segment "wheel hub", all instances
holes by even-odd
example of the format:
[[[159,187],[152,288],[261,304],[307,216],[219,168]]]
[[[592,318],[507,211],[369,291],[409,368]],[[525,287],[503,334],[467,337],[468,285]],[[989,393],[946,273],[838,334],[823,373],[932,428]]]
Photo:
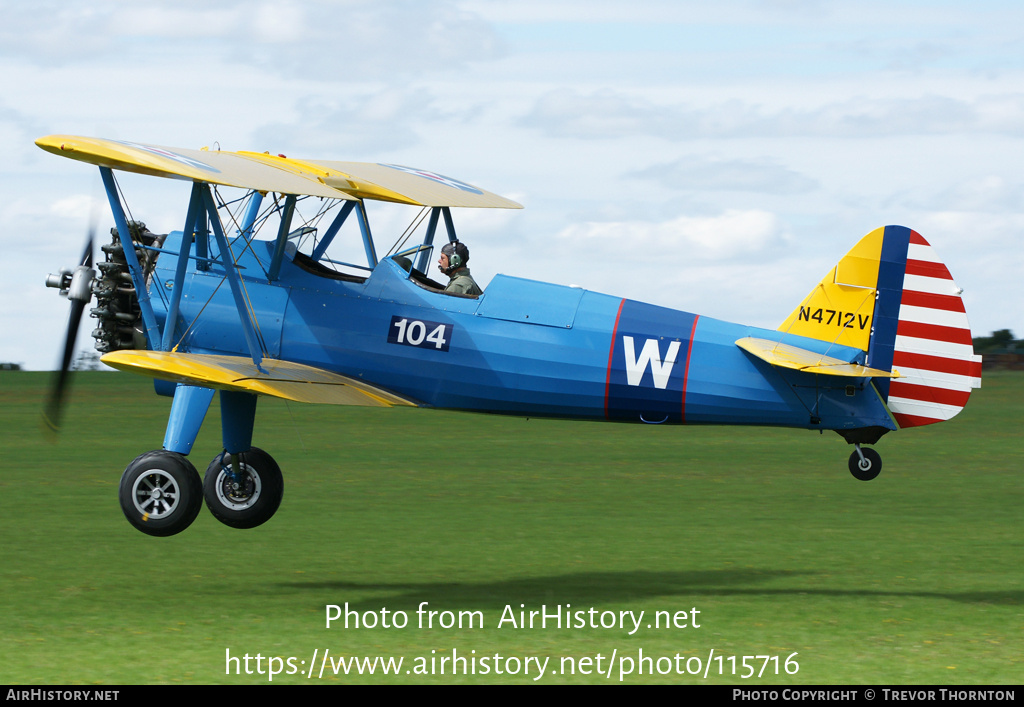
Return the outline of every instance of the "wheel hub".
[[[173,512],[177,505],[180,491],[177,484],[172,476],[163,470],[154,469],[138,477],[133,484],[132,497],[135,508],[143,515],[149,518],[159,519]]]
[[[259,477],[247,464],[242,464],[242,471],[238,474],[234,473],[231,467],[226,467],[222,469],[217,480],[216,491],[219,500],[224,506],[233,510],[243,510],[252,506],[258,500],[262,487]]]

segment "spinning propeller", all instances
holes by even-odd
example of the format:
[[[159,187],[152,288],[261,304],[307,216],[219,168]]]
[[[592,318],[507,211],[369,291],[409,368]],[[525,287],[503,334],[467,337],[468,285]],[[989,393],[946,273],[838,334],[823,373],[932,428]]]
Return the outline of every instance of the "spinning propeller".
[[[93,218],[88,233],[85,248],[79,265],[73,270],[65,268],[57,274],[51,274],[47,277],[46,286],[60,289],[60,294],[72,301],[66,334],[61,367],[55,379],[43,413],[44,424],[53,431],[59,431],[62,411],[69,380],[69,372],[80,322],[85,307],[92,299],[92,288],[96,273],[93,267],[93,246],[95,231],[95,218]]]

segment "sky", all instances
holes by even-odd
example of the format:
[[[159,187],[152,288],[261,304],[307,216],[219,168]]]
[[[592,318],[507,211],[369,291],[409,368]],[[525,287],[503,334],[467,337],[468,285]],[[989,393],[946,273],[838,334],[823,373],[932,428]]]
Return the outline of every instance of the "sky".
[[[678,0],[398,0],[394,1],[110,0],[0,0],[0,183],[0,245],[8,271],[0,282],[0,361],[43,370],[58,365],[69,306],[44,279],[79,258],[100,184],[96,168],[42,152],[33,141],[47,134],[85,135],[176,147],[268,151],[292,157],[396,163],[439,172],[519,201],[525,210],[455,211],[455,228],[471,251],[470,269],[483,286],[498,272],[595,290],[740,323],[775,328],[859,238],[880,225],[913,227],[930,242],[961,288],[975,337],[1006,327],[1024,337],[1024,5],[1015,2],[750,0],[713,3]],[[121,181],[132,212],[155,232],[179,230],[184,222],[188,184],[130,174]],[[406,207],[368,206],[377,240],[390,244],[411,218]],[[86,318],[78,348],[90,347],[93,321]],[[98,223],[102,234],[114,224],[105,207]]]

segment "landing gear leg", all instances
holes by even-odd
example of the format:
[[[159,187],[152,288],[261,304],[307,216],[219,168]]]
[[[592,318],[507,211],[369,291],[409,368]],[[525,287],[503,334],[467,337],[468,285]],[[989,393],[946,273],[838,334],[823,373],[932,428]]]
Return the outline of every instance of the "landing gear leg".
[[[852,475],[857,479],[863,481],[870,481],[877,477],[881,470],[882,464],[880,455],[872,449],[862,449],[860,444],[855,444],[855,452],[849,457],[849,469]]]
[[[280,505],[283,495],[283,478],[280,468],[272,457],[262,450],[251,446],[257,399],[256,395],[241,392],[221,391],[222,432],[225,451],[212,461],[206,472],[203,487],[206,505],[217,520],[231,527],[245,529],[261,525],[272,517]]]

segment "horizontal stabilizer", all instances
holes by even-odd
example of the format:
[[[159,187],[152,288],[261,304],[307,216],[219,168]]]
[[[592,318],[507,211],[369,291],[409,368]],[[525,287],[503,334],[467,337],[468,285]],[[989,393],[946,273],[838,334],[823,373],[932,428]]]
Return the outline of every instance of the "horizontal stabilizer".
[[[107,353],[100,359],[106,364],[116,369],[172,382],[217,389],[253,393],[309,403],[383,407],[398,406],[418,406],[415,402],[371,385],[325,370],[283,360],[263,359],[262,366],[266,373],[260,372],[249,358],[233,356],[126,350]]]
[[[896,378],[901,375],[896,371],[892,372],[869,368],[860,364],[848,362],[794,346],[764,339],[745,337],[735,342],[740,348],[774,366],[827,375],[850,377],[873,377]]]

